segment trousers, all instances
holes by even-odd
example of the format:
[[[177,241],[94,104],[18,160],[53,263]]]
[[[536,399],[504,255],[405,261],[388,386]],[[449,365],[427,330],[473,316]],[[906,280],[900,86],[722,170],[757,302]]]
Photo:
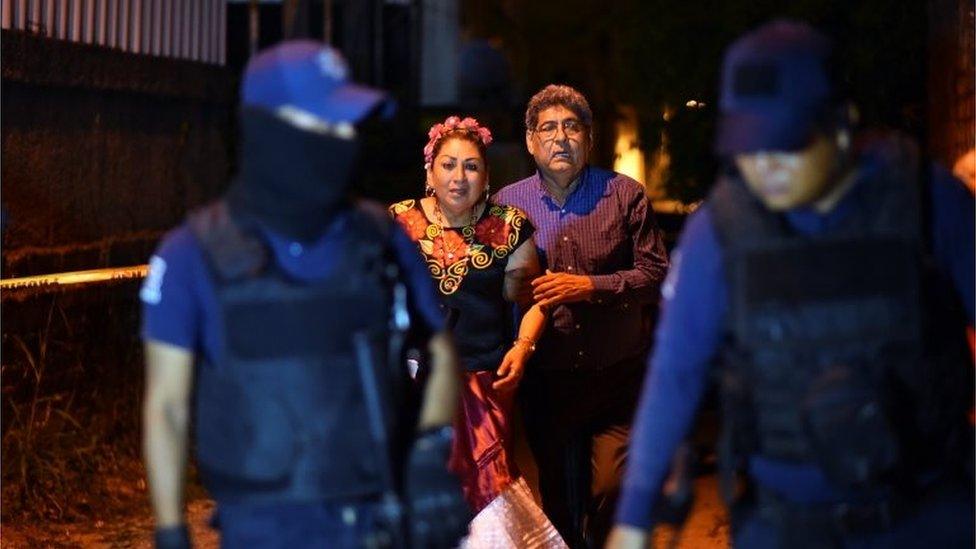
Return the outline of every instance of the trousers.
[[[221,547],[227,549],[260,548],[264,549],[307,548],[334,548],[339,549],[363,547],[382,530],[378,503],[368,501],[355,501],[339,503],[325,502],[263,504],[218,502],[215,522],[221,537]]]
[[[569,546],[574,548],[603,547],[612,525],[628,450],[630,427],[641,387],[645,368],[644,357],[636,357],[596,371],[577,371],[530,369],[523,381],[520,395],[527,438],[539,468],[539,485],[544,511]]]

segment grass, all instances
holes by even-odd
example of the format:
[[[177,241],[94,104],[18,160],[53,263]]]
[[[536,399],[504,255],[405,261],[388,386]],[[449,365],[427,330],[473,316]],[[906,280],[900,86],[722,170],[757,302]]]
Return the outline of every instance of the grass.
[[[110,518],[133,510],[133,504],[145,506],[145,482],[139,455],[138,413],[142,382],[141,354],[138,339],[137,282],[127,281],[27,296],[16,301],[5,299],[2,350],[2,432],[0,473],[3,487],[0,519],[3,523],[43,521],[64,522]]]

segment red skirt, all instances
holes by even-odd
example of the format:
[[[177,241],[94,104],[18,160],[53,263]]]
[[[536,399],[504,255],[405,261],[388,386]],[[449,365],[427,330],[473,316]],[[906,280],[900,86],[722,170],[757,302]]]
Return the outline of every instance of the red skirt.
[[[460,476],[464,496],[476,514],[500,494],[519,474],[511,452],[512,420],[515,391],[499,392],[491,387],[495,376],[493,371],[464,372],[459,409],[455,419],[455,438],[449,463],[450,469]]]

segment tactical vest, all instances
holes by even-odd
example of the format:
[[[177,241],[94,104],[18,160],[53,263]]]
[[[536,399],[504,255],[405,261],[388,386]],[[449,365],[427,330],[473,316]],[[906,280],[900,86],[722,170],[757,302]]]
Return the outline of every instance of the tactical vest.
[[[737,177],[720,179],[708,200],[723,256],[729,299],[721,379],[725,424],[726,470],[740,468],[749,455],[820,467],[836,486],[847,488],[899,485],[923,472],[941,468],[954,438],[965,432],[964,419],[972,388],[963,331],[965,322],[948,280],[934,268],[926,244],[920,188],[917,165],[911,155],[905,155],[860,183],[855,208],[833,229],[818,235],[801,235],[791,230],[783,216],[766,210]]]
[[[369,333],[380,351],[389,331],[390,291],[387,275],[388,219],[384,212],[353,211],[342,255],[338,257],[335,272],[324,279],[311,282],[295,280],[277,265],[270,250],[257,231],[244,228],[232,218],[225,203],[218,202],[191,215],[189,224],[202,244],[213,276],[219,310],[221,356],[219,363],[197,365],[195,385],[195,428],[198,464],[208,488],[217,500],[300,501],[359,496],[381,492],[381,463],[369,434],[368,421],[352,340],[355,332]],[[394,391],[394,384],[388,375],[378,375],[386,392]],[[381,364],[375,370],[388,372]]]

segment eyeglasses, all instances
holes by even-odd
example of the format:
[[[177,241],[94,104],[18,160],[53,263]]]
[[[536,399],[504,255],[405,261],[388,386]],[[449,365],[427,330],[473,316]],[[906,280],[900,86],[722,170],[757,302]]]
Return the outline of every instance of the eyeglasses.
[[[556,121],[549,121],[532,130],[544,141],[548,141],[552,140],[556,137],[560,124]],[[581,122],[574,119],[562,121],[562,126],[563,132],[567,138],[576,138],[585,131],[586,126]]]

